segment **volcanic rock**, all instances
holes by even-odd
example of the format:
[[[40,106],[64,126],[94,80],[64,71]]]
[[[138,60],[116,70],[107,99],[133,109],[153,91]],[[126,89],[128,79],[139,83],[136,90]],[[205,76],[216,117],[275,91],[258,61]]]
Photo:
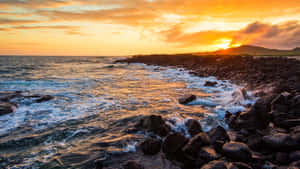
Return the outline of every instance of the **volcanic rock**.
[[[278,162],[280,164],[288,164],[289,162],[289,154],[285,152],[277,152],[275,158],[276,162]]]
[[[213,148],[209,147],[205,147],[201,148],[201,149],[198,154],[198,158],[204,160],[206,162],[212,161],[217,159],[218,158],[217,154]]]
[[[163,143],[162,148],[163,152],[168,156],[169,155],[171,155],[181,149],[188,141],[188,140],[183,134],[179,133],[176,133],[168,135]]]
[[[189,119],[185,124],[189,133],[192,137],[196,135],[201,132],[202,132],[202,128],[200,124],[197,120],[193,119]]]
[[[204,86],[215,87],[218,83],[214,81],[206,81],[204,85]]]
[[[238,142],[230,142],[223,145],[223,151],[227,157],[228,157],[235,160],[242,161],[247,161],[251,160],[252,156],[252,154],[249,148],[246,144]]]
[[[279,133],[275,134],[269,135],[263,137],[262,139],[263,141],[268,147],[273,149],[286,151],[294,146],[295,146],[294,140],[292,138],[289,134]]]
[[[198,153],[203,146],[208,145],[210,144],[210,140],[208,135],[204,132],[202,132],[198,134],[190,139],[188,143],[183,147],[183,151],[188,154],[189,154],[194,157],[197,157]]]
[[[210,131],[209,133],[211,144],[215,144],[217,140],[218,141],[219,140],[220,141],[222,141],[226,142],[231,140],[230,139],[226,131],[223,127],[219,126],[218,127]]]
[[[145,129],[149,132],[153,132],[161,136],[165,136],[169,133],[170,129],[170,127],[169,126],[165,124],[165,122],[162,118],[161,116],[153,115],[149,115],[151,116],[147,116],[141,119],[137,125],[137,127],[140,127]]]
[[[289,158],[292,162],[300,160],[300,151],[293,151],[295,152],[291,152],[289,155]]]
[[[195,100],[196,100],[197,97],[194,95],[188,95],[184,96],[179,99],[179,103],[182,104],[187,104]]]
[[[142,144],[141,142],[141,148],[144,154],[149,155],[153,155],[157,154],[160,150],[161,146],[161,141],[156,139],[149,139],[145,140]]]
[[[135,161],[130,161],[126,162],[124,165],[123,163],[123,168],[126,169],[144,169],[144,167],[142,165]]]

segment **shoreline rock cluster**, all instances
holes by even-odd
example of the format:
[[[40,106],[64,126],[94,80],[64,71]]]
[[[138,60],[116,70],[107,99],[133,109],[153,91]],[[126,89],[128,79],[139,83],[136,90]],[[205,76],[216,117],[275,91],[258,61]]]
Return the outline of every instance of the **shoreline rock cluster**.
[[[167,123],[161,116],[155,115],[143,117],[136,126],[137,128],[160,136],[161,137],[150,136],[138,145],[146,156],[152,156],[162,152],[166,158],[181,168],[186,169],[192,169],[196,168],[207,169],[267,169],[295,169],[300,167],[300,125],[294,126],[284,129],[272,124],[272,121],[264,128],[258,125],[257,128],[240,128],[233,130],[226,131],[223,127],[219,126],[207,133],[202,131],[200,123],[196,120],[190,118],[185,124],[191,137],[190,139],[181,133],[170,130],[165,130]],[[130,169],[142,169],[144,164],[134,161],[130,161],[124,164],[123,168]],[[270,104],[278,104],[277,100],[281,96],[277,96]],[[165,131],[162,136],[161,128]],[[238,117],[234,120],[238,121],[240,117]]]
[[[0,116],[2,115],[9,114],[15,112],[18,107],[21,98],[22,99],[31,99],[33,103],[40,103],[48,101],[54,99],[54,97],[49,95],[25,95],[21,92],[23,91],[10,91],[8,92],[0,92]]]
[[[161,135],[158,126],[162,125],[162,128],[167,128],[162,117],[153,115],[143,118],[143,125],[136,125],[141,129],[151,132],[162,137],[153,137],[147,139],[139,145],[144,153],[151,156],[162,151],[165,157],[181,168],[222,169],[295,169],[300,168],[300,61],[280,57],[276,58],[256,58],[249,56],[245,57],[241,56],[212,56],[202,57],[190,55],[155,55],[153,56],[138,56],[120,61],[118,62],[137,63],[143,63],[153,65],[182,67],[199,76],[215,76],[220,79],[231,80],[235,83],[244,84],[250,89],[261,91],[256,93],[260,98],[255,104],[246,111],[233,114],[229,112],[226,113],[226,121],[230,128],[228,131],[220,126],[207,133],[203,132],[200,125],[197,120],[191,119],[185,124],[192,138],[186,138],[183,134],[168,130],[168,134]],[[179,100],[180,104],[185,104],[193,100],[195,96],[191,95]],[[131,163],[135,163],[140,167],[130,169],[138,169],[143,168],[143,164],[131,160]],[[152,124],[156,124],[155,130],[148,130]],[[206,86],[214,86],[214,82],[208,82]],[[157,118],[159,122],[152,122]]]

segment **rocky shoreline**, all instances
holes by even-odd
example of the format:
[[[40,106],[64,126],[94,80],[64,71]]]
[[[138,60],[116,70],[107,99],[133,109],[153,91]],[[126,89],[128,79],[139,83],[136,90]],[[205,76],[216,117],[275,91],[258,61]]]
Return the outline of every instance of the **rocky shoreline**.
[[[190,119],[185,124],[191,137],[187,138],[181,133],[171,131],[166,122],[160,115],[153,115],[142,118],[137,124],[136,128],[153,134],[137,146],[137,153],[141,152],[147,157],[151,156],[164,159],[168,159],[173,165],[165,168],[178,168],[224,169],[293,169],[300,168],[300,62],[294,59],[289,59],[281,57],[273,58],[257,58],[249,56],[245,57],[239,56],[211,56],[201,57],[190,55],[156,55],[152,56],[137,56],[117,62],[138,63],[143,63],[151,65],[168,66],[172,66],[184,68],[197,76],[215,76],[220,79],[226,80],[230,80],[235,83],[244,85],[249,89],[258,91],[255,94],[261,98],[254,105],[245,111],[233,114],[230,112],[226,112],[226,121],[231,129],[227,131],[220,126],[207,133],[202,131],[201,126],[197,120]],[[130,159],[120,167],[126,169],[138,169],[147,168],[149,161],[134,160]],[[98,168],[111,168],[111,166],[106,166],[104,161]],[[161,168],[159,162],[152,165],[157,168]],[[185,104],[188,100],[181,99],[180,102]],[[213,86],[213,81],[206,84]]]

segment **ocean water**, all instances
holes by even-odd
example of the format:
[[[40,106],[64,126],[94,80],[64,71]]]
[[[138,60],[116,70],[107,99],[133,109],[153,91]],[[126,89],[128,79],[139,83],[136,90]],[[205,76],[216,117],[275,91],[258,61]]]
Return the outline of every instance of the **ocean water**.
[[[99,158],[108,158],[110,155],[135,151],[135,145],[148,134],[134,130],[134,125],[141,117],[152,114],[158,114],[168,119],[173,131],[179,131],[185,133],[189,137],[184,125],[185,121],[190,118],[198,119],[206,132],[219,125],[227,126],[224,122],[225,111],[235,112],[245,110],[246,104],[253,104],[256,99],[248,92],[250,99],[245,99],[240,90],[244,87],[233,84],[228,81],[221,81],[213,77],[197,77],[192,75],[187,71],[170,67],[149,66],[142,64],[113,63],[121,57],[71,57],[1,56],[0,61],[0,91],[21,91],[25,94],[31,95],[36,94],[46,94],[54,96],[53,100],[41,103],[34,103],[31,99],[16,100],[19,104],[15,113],[0,116],[0,168],[54,168],[54,166],[81,168],[92,161]],[[199,98],[188,105],[182,105],[178,103],[178,99],[185,94],[195,94]],[[216,87],[205,87],[204,85],[207,80],[219,82]]]

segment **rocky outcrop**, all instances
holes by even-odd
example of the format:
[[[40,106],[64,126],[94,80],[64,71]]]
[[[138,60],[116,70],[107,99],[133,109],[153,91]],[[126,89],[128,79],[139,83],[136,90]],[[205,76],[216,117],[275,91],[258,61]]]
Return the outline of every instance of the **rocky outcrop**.
[[[185,96],[184,96],[179,99],[179,103],[182,104],[187,104],[197,99],[198,98],[194,95],[187,95]]]

